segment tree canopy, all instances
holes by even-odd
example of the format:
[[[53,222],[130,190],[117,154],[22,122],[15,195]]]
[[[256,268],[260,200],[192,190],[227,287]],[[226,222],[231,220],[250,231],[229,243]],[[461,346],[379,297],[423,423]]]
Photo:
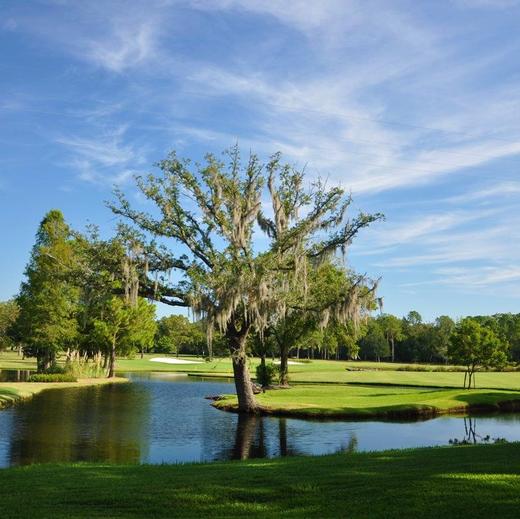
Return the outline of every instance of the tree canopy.
[[[44,218],[39,227],[29,263],[25,272],[26,279],[23,283],[17,300],[20,307],[20,316],[18,322],[21,334],[28,350],[37,357],[39,372],[49,368],[55,363],[57,353],[75,341],[78,333],[77,317],[79,300],[79,289],[67,281],[70,267],[75,263],[73,242],[71,232],[60,210],[51,210]]]
[[[448,354],[450,359],[453,363],[466,366],[466,371],[464,379],[464,387],[471,388],[472,383],[475,388],[475,373],[479,368],[500,367],[506,363],[508,346],[491,329],[483,326],[476,319],[470,318],[466,318],[458,322],[451,337],[448,349]]]
[[[240,410],[255,411],[256,406],[246,362],[246,340],[251,330],[263,334],[274,315],[284,315],[292,300],[296,291],[306,300],[308,264],[318,264],[347,247],[360,230],[380,219],[383,215],[360,213],[348,219],[347,211],[352,201],[340,187],[327,188],[322,182],[315,182],[308,190],[304,183],[304,174],[289,165],[282,164],[280,154],[275,154],[265,165],[253,154],[243,161],[236,145],[225,154],[225,162],[208,153],[203,164],[193,164],[188,160],[179,159],[174,152],[158,164],[162,174],[137,178],[137,185],[143,195],[155,204],[155,213],[149,213],[135,209],[123,193],[117,192],[118,202],[111,205],[114,212],[128,219],[152,238],[173,239],[172,246],[156,254],[157,262],[148,267],[158,275],[159,282],[153,283],[149,276],[142,279],[141,291],[167,304],[191,307],[196,315],[204,317],[209,323],[208,330],[211,335],[214,324],[227,338],[231,353]],[[356,319],[359,312],[364,276],[360,276],[340,297],[319,308],[322,326],[331,318],[341,320]],[[264,250],[258,250],[253,238],[260,229],[269,241]],[[164,273],[173,269],[181,273],[178,283],[170,283]],[[270,213],[263,209],[266,196],[270,202]]]

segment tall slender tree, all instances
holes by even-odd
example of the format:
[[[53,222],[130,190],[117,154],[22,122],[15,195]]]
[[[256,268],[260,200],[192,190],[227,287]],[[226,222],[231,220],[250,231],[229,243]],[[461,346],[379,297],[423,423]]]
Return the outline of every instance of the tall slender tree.
[[[38,371],[41,372],[49,369],[56,361],[57,354],[75,341],[77,337],[77,319],[79,292],[77,286],[70,282],[69,273],[77,261],[71,232],[61,212],[57,210],[51,210],[44,218],[39,227],[29,263],[25,272],[26,279],[22,284],[18,300],[20,311],[18,322],[21,337],[25,345],[26,353],[37,358]]]
[[[390,346],[391,356],[392,363],[395,361],[395,342],[400,340],[405,337],[402,332],[402,321],[395,316],[390,314],[382,314],[378,319],[384,334]]]
[[[20,311],[19,306],[15,300],[10,300],[6,301],[0,301],[0,351],[14,344],[13,338],[14,326],[19,315]]]

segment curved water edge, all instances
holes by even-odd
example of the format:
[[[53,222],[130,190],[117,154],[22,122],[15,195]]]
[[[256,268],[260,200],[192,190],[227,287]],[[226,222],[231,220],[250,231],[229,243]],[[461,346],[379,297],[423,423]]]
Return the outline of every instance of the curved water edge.
[[[110,379],[102,378],[81,378],[74,382],[53,382],[49,383],[43,382],[35,382],[27,383],[25,381],[32,372],[24,371],[26,375],[22,381],[19,376],[16,380],[9,377],[3,377],[8,381],[0,380],[0,410],[7,408],[31,399],[36,395],[42,392],[55,389],[62,391],[63,390],[79,389],[92,386],[103,386],[111,384],[128,383],[128,378],[116,377]],[[5,371],[7,370],[0,370],[0,374]]]
[[[268,416],[248,416],[218,411],[204,397],[212,394],[233,393],[233,385],[227,382],[201,381],[182,375],[162,373],[158,374],[128,374],[133,383],[68,389],[50,389],[36,395],[28,401],[0,412],[0,467],[34,463],[92,461],[119,463],[175,463],[299,455],[314,455],[338,452],[370,451],[423,446],[446,445],[451,441],[483,441],[486,437],[520,441],[520,414],[514,413],[489,417],[465,418],[448,416],[426,421],[320,421]]]
[[[447,415],[461,416],[472,416],[511,413],[520,413],[520,399],[510,399],[491,404],[482,403],[476,404],[471,404],[444,409],[431,406],[410,406],[384,410],[368,410],[364,413],[360,412],[338,411],[324,411],[319,409],[315,411],[266,407],[260,405],[257,409],[257,415],[291,418],[297,418],[305,420],[326,421],[366,421],[370,420],[391,421],[424,421]],[[215,398],[211,405],[222,411],[234,413],[239,413],[238,404],[234,402],[229,402],[224,398]]]

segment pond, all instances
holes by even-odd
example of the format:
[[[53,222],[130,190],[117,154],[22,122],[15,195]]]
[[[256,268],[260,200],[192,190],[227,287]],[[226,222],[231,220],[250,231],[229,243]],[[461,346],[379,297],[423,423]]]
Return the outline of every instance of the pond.
[[[520,414],[509,414],[475,418],[441,417],[432,420],[410,423],[371,421],[314,421],[273,417],[247,417],[215,410],[204,396],[234,392],[234,386],[229,382],[201,380],[179,374],[128,374],[133,383],[74,389],[50,389],[19,405],[0,411],[0,467],[48,462],[96,461],[120,463],[171,463],[333,453],[438,445],[447,445],[451,439],[478,439],[478,435],[504,438],[510,441],[520,439]]]

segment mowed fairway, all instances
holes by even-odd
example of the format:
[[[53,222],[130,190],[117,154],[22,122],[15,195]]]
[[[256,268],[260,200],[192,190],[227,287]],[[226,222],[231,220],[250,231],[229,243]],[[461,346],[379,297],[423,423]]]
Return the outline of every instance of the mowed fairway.
[[[288,366],[290,383],[348,384],[350,383],[361,384],[408,385],[414,386],[456,388],[463,387],[464,372],[423,371],[429,369],[449,369],[445,366],[383,363],[358,361],[335,361],[311,360]],[[180,356],[179,359],[196,361],[198,363],[177,365],[150,361],[155,357],[169,357],[162,354],[146,354],[143,359],[138,357],[131,359],[120,358],[116,362],[116,372],[180,372],[215,377],[232,377],[232,367],[230,358],[220,358],[205,363],[201,357]],[[507,389],[520,390],[520,372],[480,372],[476,374],[477,389]],[[37,369],[34,359],[22,359],[14,352],[1,352],[0,357],[0,369]],[[260,361],[253,357],[250,361],[250,373],[254,377],[256,367]],[[408,369],[419,369],[422,371],[398,371],[403,368]],[[298,362],[296,358],[291,361]]]
[[[334,385],[297,385],[290,389],[270,390],[257,396],[258,402],[264,407],[264,412],[282,415],[361,418],[403,416],[416,417],[467,411],[471,408],[482,407],[499,409],[499,405],[504,402],[515,402],[515,406],[520,409],[520,392],[501,390],[473,390],[469,391],[446,389],[414,388],[387,386]],[[231,396],[216,402],[216,407],[233,408],[236,404],[236,396]]]
[[[2,519],[37,518],[64,519],[122,517],[133,518],[210,517],[214,518],[257,517],[321,518],[336,517],[383,519],[402,518],[439,519],[459,519],[518,518],[520,508],[520,444],[436,448],[313,457],[187,465],[132,466],[99,464],[40,465],[0,470],[0,497]]]

